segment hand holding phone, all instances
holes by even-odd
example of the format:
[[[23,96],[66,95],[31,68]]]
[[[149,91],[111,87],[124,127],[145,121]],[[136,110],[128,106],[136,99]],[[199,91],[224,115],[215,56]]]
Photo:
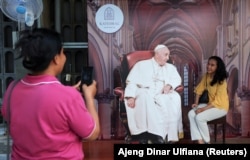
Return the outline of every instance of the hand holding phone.
[[[89,67],[83,67],[81,75],[81,87],[83,84],[90,85],[92,83],[93,79],[93,67],[91,66]]]

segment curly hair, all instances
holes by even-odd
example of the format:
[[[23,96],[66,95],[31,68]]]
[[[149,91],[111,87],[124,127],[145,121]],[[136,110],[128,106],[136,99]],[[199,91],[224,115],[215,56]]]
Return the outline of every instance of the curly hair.
[[[24,67],[29,70],[36,72],[44,71],[49,65],[51,61],[57,53],[59,55],[62,48],[62,40],[60,34],[53,30],[52,30],[45,28],[36,28],[32,30],[25,30],[20,33],[20,39],[16,42],[15,47],[15,49],[18,49],[20,55],[16,59],[23,58],[22,62]]]
[[[220,57],[216,56],[211,56],[208,60],[208,61],[211,60],[215,60],[217,64],[217,68],[215,72],[215,74],[212,81],[211,81],[210,85],[212,86],[217,83],[221,84],[224,80],[228,78],[228,73],[227,73],[225,65],[223,61]]]

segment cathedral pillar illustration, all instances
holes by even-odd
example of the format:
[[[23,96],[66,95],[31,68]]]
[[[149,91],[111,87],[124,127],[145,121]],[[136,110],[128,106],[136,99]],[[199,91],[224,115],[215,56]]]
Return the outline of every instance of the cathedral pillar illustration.
[[[112,106],[112,102],[114,98],[115,97],[111,94],[107,93],[101,93],[96,95],[96,98],[98,102],[98,112],[100,124],[101,132],[99,138],[99,139],[103,140],[104,139],[111,139],[111,122]]]
[[[241,99],[241,122],[242,134],[240,134],[244,137],[250,137],[250,90],[244,90],[238,93],[238,94]]]

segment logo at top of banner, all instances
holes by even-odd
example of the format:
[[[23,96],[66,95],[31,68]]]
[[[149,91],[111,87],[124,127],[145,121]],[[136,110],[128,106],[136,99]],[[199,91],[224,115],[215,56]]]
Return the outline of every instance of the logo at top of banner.
[[[123,24],[124,18],[123,14],[120,8],[115,5],[111,4],[107,4],[102,6],[98,9],[95,19],[97,27],[102,31],[106,33],[113,33],[119,30]]]

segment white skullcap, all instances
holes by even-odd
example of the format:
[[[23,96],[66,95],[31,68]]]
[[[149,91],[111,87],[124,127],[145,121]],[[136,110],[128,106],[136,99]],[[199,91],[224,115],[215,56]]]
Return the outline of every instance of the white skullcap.
[[[163,48],[167,48],[168,47],[162,44],[160,44],[158,45],[154,48],[154,52],[155,52],[159,49]]]

